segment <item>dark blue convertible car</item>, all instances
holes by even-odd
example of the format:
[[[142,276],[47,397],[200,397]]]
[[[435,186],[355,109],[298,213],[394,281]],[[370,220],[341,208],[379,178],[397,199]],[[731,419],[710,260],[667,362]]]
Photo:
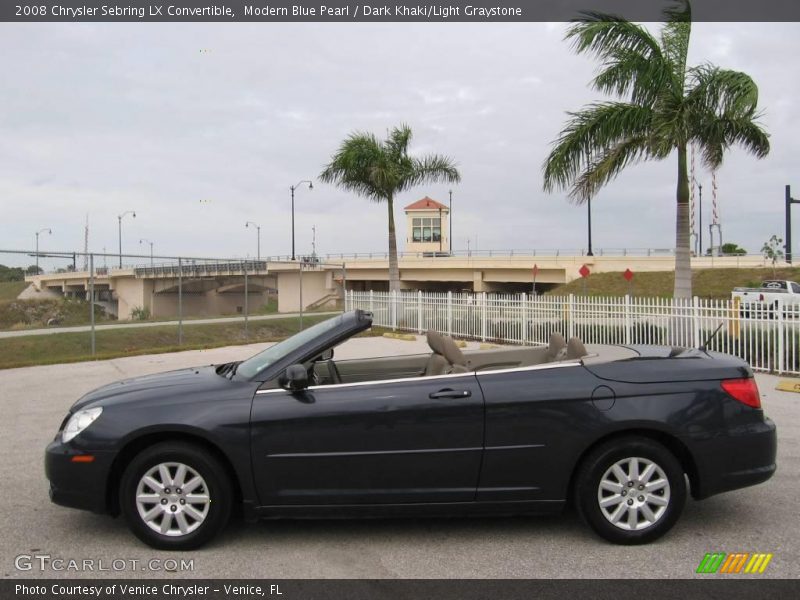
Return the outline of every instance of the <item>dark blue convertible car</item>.
[[[775,471],[776,429],[764,414],[751,368],[737,358],[692,348],[599,346],[587,348],[576,338],[566,341],[556,332],[547,347],[512,347],[462,352],[452,339],[429,331],[430,354],[341,361],[334,358],[335,347],[373,324],[371,314],[356,310],[320,323],[242,362],[188,369],[120,381],[89,393],[73,405],[45,454],[52,501],[62,505],[125,517],[135,535],[153,547],[190,550],[208,541],[223,528],[236,505],[247,519],[286,517],[340,517],[555,513],[571,502],[596,533],[613,543],[648,543],[667,532],[679,518],[688,492],[697,499],[766,481]]]

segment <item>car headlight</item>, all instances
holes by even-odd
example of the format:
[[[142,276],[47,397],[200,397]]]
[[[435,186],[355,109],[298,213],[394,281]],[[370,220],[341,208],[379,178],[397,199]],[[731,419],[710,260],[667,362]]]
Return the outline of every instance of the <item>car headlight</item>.
[[[62,432],[62,442],[66,443],[74,438],[92,424],[102,413],[102,407],[96,407],[78,411],[69,419]]]

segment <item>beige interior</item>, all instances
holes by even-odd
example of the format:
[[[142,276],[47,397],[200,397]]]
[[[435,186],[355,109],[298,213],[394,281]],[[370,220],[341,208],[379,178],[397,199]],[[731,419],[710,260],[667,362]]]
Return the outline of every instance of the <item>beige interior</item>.
[[[350,383],[448,374],[525,367],[567,360],[577,360],[589,354],[579,338],[571,338],[568,342],[558,333],[552,335],[548,346],[524,346],[462,351],[450,337],[429,330],[427,337],[432,353],[423,354],[336,361],[336,366],[342,383]],[[321,384],[333,384],[329,368],[323,361],[315,365],[315,371]]]

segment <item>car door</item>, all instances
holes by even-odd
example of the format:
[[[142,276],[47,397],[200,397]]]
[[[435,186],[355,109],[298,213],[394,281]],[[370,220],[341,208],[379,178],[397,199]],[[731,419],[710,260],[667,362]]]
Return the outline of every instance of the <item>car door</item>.
[[[255,480],[262,505],[367,504],[474,501],[480,469],[483,445],[484,411],[483,396],[474,373],[463,374],[310,387],[304,391],[292,393],[282,389],[260,390],[254,398],[251,420],[251,450]]]
[[[566,487],[578,457],[594,434],[609,418],[609,411],[604,410],[609,403],[613,404],[613,391],[577,362],[562,362],[533,367],[477,373],[486,401],[486,435],[484,460],[476,499],[480,501],[544,501],[563,500]]]

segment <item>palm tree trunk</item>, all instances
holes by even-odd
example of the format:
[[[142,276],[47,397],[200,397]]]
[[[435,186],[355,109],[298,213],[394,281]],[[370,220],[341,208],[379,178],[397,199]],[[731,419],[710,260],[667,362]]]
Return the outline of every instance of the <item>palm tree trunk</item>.
[[[388,212],[389,242],[389,290],[400,292],[400,281],[397,251],[396,235],[393,208],[393,197],[391,194],[387,199]]]
[[[678,174],[677,197],[676,234],[674,293],[674,298],[692,298],[692,280],[690,246],[689,217],[689,186],[687,170],[687,156],[686,145],[678,147]]]

